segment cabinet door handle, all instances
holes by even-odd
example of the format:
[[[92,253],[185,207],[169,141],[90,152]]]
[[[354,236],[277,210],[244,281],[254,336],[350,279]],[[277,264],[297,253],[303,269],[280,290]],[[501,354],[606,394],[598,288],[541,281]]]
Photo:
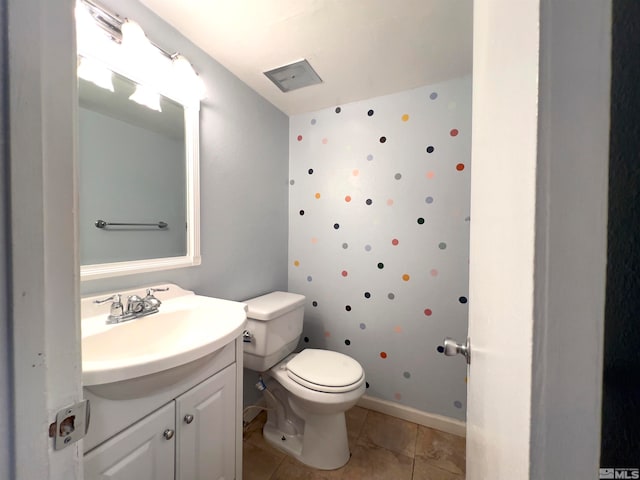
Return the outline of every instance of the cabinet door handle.
[[[188,424],[190,424],[193,422],[194,418],[195,417],[191,414],[186,414],[184,417],[184,422]]]
[[[175,433],[174,430],[170,429],[166,429],[163,433],[163,435],[165,439],[169,440],[173,437]]]

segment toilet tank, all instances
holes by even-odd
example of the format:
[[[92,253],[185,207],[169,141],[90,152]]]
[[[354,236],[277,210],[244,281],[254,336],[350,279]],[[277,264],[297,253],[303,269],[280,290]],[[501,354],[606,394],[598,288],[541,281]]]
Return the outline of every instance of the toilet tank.
[[[302,332],[305,296],[293,293],[277,291],[244,301],[248,308],[247,315],[248,323],[246,329],[250,335],[245,337],[244,350],[244,367],[252,370],[261,372],[266,371],[294,350],[297,345]]]

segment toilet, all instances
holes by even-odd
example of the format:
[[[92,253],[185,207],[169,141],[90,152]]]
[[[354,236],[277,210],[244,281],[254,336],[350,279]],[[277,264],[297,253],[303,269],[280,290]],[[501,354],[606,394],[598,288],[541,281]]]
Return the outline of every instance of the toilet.
[[[346,431],[345,411],[354,406],[366,390],[365,376],[361,365],[354,359],[341,353],[318,349],[305,349],[298,353],[292,353],[298,344],[302,331],[305,296],[286,292],[273,292],[246,301],[248,324],[243,336],[244,342],[244,367],[262,374],[261,379],[257,386],[263,392],[267,405],[267,421],[263,429],[263,435],[267,442],[305,464],[318,469],[329,470],[340,468],[348,462],[350,455]]]

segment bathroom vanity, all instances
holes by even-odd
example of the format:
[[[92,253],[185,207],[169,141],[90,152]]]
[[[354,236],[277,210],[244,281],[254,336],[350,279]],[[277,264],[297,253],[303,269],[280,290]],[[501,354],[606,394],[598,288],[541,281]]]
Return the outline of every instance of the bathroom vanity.
[[[183,479],[241,479],[242,401],[242,342],[240,336],[246,324],[246,306],[241,303],[199,296],[173,285],[162,285],[157,288],[169,287],[169,291],[157,295],[162,302],[159,313],[112,325],[106,323],[110,306],[93,304],[98,297],[82,299],[84,396],[91,403],[91,423],[84,443],[85,459],[84,464],[85,478]],[[144,289],[122,292],[122,298],[139,295]]]

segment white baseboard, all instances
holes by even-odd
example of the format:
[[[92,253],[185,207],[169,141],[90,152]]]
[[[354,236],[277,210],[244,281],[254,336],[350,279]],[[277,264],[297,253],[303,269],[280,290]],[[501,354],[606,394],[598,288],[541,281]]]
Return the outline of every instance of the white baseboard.
[[[364,395],[357,404],[358,406],[389,415],[405,420],[452,434],[465,437],[466,435],[466,423],[462,421],[448,417],[422,411],[396,403]]]
[[[243,414],[243,424],[246,425],[256,418],[266,406],[266,403],[263,396],[256,402],[250,406],[244,407]],[[264,407],[262,408],[248,408],[253,406],[258,407]]]

